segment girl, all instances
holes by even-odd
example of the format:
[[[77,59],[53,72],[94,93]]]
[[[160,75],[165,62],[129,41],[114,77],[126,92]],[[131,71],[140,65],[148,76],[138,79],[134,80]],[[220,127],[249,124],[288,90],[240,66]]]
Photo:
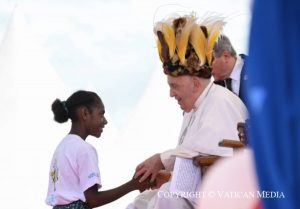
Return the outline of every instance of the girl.
[[[114,189],[103,191],[97,191],[101,186],[100,176],[97,153],[94,147],[85,141],[88,135],[99,138],[107,121],[104,115],[105,111],[104,106],[100,98],[96,93],[81,90],[74,93],[65,101],[55,100],[52,105],[52,110],[54,114],[54,120],[60,123],[66,122],[70,118],[72,122],[71,130],[67,136],[65,136],[56,149],[53,156],[50,169],[48,192],[46,202],[49,205],[54,206],[53,209],[85,209],[97,207],[113,201],[134,190],[138,190],[142,191],[151,186],[147,182],[141,183],[135,178],[122,185]]]

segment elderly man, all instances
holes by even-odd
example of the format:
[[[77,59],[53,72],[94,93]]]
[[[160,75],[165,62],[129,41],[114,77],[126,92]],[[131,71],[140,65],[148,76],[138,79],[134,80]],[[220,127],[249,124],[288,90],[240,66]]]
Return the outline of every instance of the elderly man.
[[[228,37],[224,35],[221,35],[217,43],[215,44],[213,53],[214,55],[214,60],[212,64],[212,73],[215,80],[215,83],[225,87],[240,97],[242,101],[245,101],[244,89],[245,83],[247,80],[247,76],[245,70],[246,55],[242,54],[238,55],[237,54]]]
[[[149,190],[140,194],[128,208],[140,209],[145,208],[154,208],[158,209],[173,208],[194,208],[196,202],[194,198],[179,196],[172,197],[167,195],[158,195],[160,194],[170,192],[170,183],[173,179],[165,183],[162,180],[162,174],[166,171],[173,171],[174,163],[178,160],[178,156],[190,159],[199,155],[211,155],[228,156],[232,155],[232,150],[228,148],[223,148],[218,146],[219,141],[224,138],[237,138],[236,126],[238,122],[245,121],[247,113],[245,106],[239,98],[231,92],[224,88],[214,84],[211,80],[211,73],[212,51],[215,42],[224,24],[223,20],[218,17],[210,17],[209,20],[199,24],[195,16],[191,15],[180,17],[170,18],[155,25],[154,31],[158,38],[157,43],[159,53],[168,82],[170,89],[170,96],[175,98],[184,112],[183,121],[177,147],[161,153],[155,154],[138,165],[136,169],[135,177],[141,177],[140,182],[149,178],[152,181],[156,179],[159,189]]]

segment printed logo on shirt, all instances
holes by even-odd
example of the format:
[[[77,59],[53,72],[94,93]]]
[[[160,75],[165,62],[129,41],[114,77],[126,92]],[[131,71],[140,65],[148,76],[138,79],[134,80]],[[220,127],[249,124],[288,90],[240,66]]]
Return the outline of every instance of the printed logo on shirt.
[[[56,191],[56,183],[58,180],[58,172],[57,161],[55,158],[55,160],[52,167],[50,174],[53,185],[54,191]]]
[[[89,174],[88,177],[89,179],[95,177],[99,177],[99,173],[93,172]]]
[[[53,205],[55,201],[55,197],[54,194],[52,194],[48,197],[47,202],[47,204],[52,205]]]

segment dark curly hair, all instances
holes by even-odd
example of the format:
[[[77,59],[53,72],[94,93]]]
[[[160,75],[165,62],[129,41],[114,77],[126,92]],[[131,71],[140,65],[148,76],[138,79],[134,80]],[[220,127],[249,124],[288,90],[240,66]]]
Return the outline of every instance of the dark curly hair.
[[[81,106],[85,106],[91,111],[92,107],[97,106],[95,105],[99,104],[103,106],[103,104],[100,97],[95,93],[90,91],[88,91],[80,90],[75,92],[65,101],[61,101],[60,99],[56,99],[52,104],[51,108],[53,113],[54,113],[54,120],[59,123],[63,123],[67,121],[69,118],[73,121],[77,121],[76,109]]]

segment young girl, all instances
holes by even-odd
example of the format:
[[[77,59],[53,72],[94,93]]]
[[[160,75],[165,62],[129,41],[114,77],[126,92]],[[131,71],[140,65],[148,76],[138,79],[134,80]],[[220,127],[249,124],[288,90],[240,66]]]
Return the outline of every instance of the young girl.
[[[49,205],[54,206],[53,209],[85,209],[97,207],[106,204],[115,200],[134,190],[138,190],[143,191],[150,186],[148,182],[141,183],[136,179],[131,180],[117,188],[105,191],[97,191],[101,186],[100,174],[98,166],[98,160],[97,153],[94,147],[85,141],[88,135],[100,137],[104,127],[107,123],[105,116],[105,111],[104,106],[99,96],[95,92],[83,91],[81,90],[74,93],[65,101],[55,100],[52,105],[52,110],[54,114],[54,120],[60,123],[66,122],[70,118],[72,122],[71,130],[67,136],[65,136],[56,149],[53,156],[50,169],[48,192],[46,202]]]

